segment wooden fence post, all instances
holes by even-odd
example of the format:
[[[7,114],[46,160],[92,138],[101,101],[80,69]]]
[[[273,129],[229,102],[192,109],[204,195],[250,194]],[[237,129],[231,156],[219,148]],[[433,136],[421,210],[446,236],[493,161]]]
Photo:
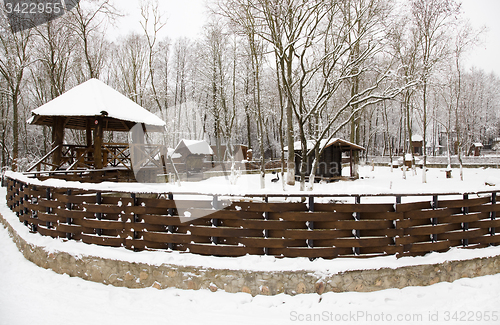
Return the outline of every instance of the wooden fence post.
[[[219,209],[219,203],[218,196],[216,195],[214,195],[212,204],[214,209],[217,210]],[[211,222],[212,227],[218,227],[219,223],[219,220],[215,218],[213,218],[212,217]],[[218,237],[212,236],[211,235],[211,240],[212,244],[217,245],[218,243]]]
[[[72,209],[72,204],[73,203],[69,202],[69,198],[71,197],[72,193],[71,189],[68,189],[67,192],[68,199],[68,203],[66,205],[66,209],[69,211],[73,210]],[[72,218],[68,217],[66,219],[66,223],[69,225],[71,225],[73,222]],[[68,240],[72,238],[72,234],[70,233],[66,233],[66,237]]]
[[[493,192],[492,195],[491,199],[491,203],[492,205],[496,205],[496,192]],[[490,211],[490,219],[492,220],[496,220],[496,211],[492,211],[491,213]],[[491,227],[490,230],[490,235],[493,236],[496,234],[496,231],[495,227]]]
[[[96,204],[101,206],[102,200],[101,192],[96,192]],[[96,217],[98,220],[102,220],[102,214],[103,213],[99,212],[97,214],[96,212]],[[96,234],[99,236],[103,235],[102,234],[102,229],[96,229]]]
[[[467,222],[463,222],[462,225],[463,231],[466,232],[469,230],[469,223]],[[462,238],[462,243],[463,247],[469,246],[468,245],[469,241],[468,238],[464,238],[463,240]],[[469,207],[463,207],[462,209],[463,215],[465,215],[469,214]],[[469,199],[469,195],[468,194],[464,194],[463,196],[463,200],[465,201]]]
[[[266,208],[266,210],[264,213],[264,220],[269,220],[269,213]],[[264,229],[264,238],[269,238],[269,231],[268,229]],[[264,255],[268,255],[269,253],[269,249],[268,247],[264,247]],[[269,198],[266,196],[264,199],[265,203],[269,203]]]
[[[359,221],[361,218],[361,214],[360,212],[356,212],[355,211],[354,216],[355,221]],[[356,196],[355,199],[355,203],[356,205],[361,204],[361,198],[360,196]],[[354,231],[355,235],[355,238],[359,239],[360,237],[360,230],[355,229]],[[354,254],[356,255],[360,255],[360,248],[358,247],[354,247]]]
[[[171,225],[167,226],[168,232],[168,233],[173,234],[174,232],[174,226]],[[174,197],[173,193],[168,193],[168,201],[169,199],[172,203],[174,199]],[[172,217],[174,213],[174,209],[173,208],[169,208],[168,211],[168,215]],[[173,250],[174,248],[174,244],[172,243],[167,243],[168,247],[168,249]]]
[[[49,202],[51,199],[51,192],[50,187],[47,187],[46,190],[46,198]],[[49,214],[51,213],[51,209],[50,207],[46,207],[46,213]],[[51,227],[51,223],[50,222],[46,222],[46,227],[49,229]]]
[[[309,212],[314,212],[315,207],[314,206],[315,203],[314,196],[309,196]],[[314,222],[312,221],[308,221],[307,224],[308,230],[312,231],[313,229],[314,231]],[[312,239],[308,239],[307,242],[308,247],[310,248],[314,248],[314,240]]]
[[[438,196],[436,195],[433,196],[432,206],[433,210],[438,209],[439,202],[438,200]],[[438,223],[438,219],[436,218],[431,218],[431,222],[433,226],[437,226]],[[432,234],[431,237],[431,241],[433,242],[437,242],[438,238],[437,234]]]

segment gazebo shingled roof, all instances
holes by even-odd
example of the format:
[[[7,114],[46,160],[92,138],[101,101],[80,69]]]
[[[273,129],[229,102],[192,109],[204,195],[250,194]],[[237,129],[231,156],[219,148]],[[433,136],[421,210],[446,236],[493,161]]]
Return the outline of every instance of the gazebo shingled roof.
[[[95,79],[91,79],[66,92],[62,95],[32,111],[32,117],[28,120],[28,124],[37,125],[53,126],[57,117],[65,117],[64,128],[86,130],[88,121],[96,117],[102,118],[104,131],[119,131],[128,132],[137,123],[143,123],[147,125],[149,130],[155,130],[162,131],[165,126],[165,122],[155,115],[145,109],[128,98],[99,80]]]
[[[54,168],[61,166],[62,158],[62,148],[64,141],[64,129],[78,129],[87,131],[87,147],[89,151],[93,147],[94,166],[97,169],[101,169],[103,165],[102,147],[103,143],[103,131],[117,131],[128,132],[136,123],[144,124],[148,131],[164,131],[166,123],[161,119],[104,83],[96,79],[91,79],[66,92],[60,96],[32,111],[32,116],[27,122],[33,125],[43,125],[52,127],[52,140],[53,144],[52,159]],[[92,132],[94,133],[93,141],[92,145]]]

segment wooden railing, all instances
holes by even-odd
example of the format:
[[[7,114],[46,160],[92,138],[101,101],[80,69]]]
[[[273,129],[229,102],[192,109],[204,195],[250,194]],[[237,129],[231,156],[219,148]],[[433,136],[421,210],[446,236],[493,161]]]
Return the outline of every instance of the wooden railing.
[[[319,197],[304,194],[306,201],[297,203],[275,202],[284,195],[254,196],[221,201],[217,196],[207,196],[205,200],[183,200],[183,195],[170,193],[142,195],[132,193],[104,192],[31,185],[12,178],[6,178],[8,207],[16,213],[21,221],[34,232],[47,236],[77,240],[92,244],[127,248],[133,250],[165,250],[188,251],[196,254],[222,256],[267,255],[282,257],[334,258],[339,257],[365,257],[391,255],[401,256],[420,255],[435,251],[444,252],[453,247],[478,248],[500,244],[498,211],[497,192],[467,194],[461,195],[460,199],[449,199],[451,194],[433,195],[431,201],[422,196],[420,202],[400,203],[408,197],[397,196],[386,196],[395,203],[363,203],[366,197],[354,197],[354,203],[318,203]],[[185,209],[193,216],[205,216],[182,224],[177,214]]]
[[[93,154],[94,150],[93,147],[89,147],[77,145],[62,145],[62,153],[61,162],[58,166],[53,164],[49,161],[52,155],[60,146],[55,147],[47,154],[28,168],[27,172],[44,170],[48,168],[50,170],[65,170],[67,171],[81,169],[90,169],[94,168]],[[115,167],[123,167],[131,170],[129,146],[127,143],[104,143],[102,149],[104,167],[108,166]]]

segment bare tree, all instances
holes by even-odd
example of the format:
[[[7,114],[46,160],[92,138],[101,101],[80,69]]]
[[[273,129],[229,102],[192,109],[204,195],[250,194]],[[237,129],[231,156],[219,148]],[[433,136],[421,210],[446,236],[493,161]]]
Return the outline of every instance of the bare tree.
[[[86,72],[83,76],[83,79],[98,78],[104,63],[108,43],[105,38],[106,24],[113,21],[120,15],[116,8],[112,5],[111,0],[88,0],[90,1],[80,2],[68,13],[68,21],[73,31],[77,35],[80,40],[80,49],[82,53],[82,61],[85,68]]]
[[[439,61],[446,57],[447,45],[447,32],[452,18],[458,15],[460,6],[453,0],[414,0],[411,6],[413,19],[418,33],[421,40],[419,49],[421,54],[422,66],[421,78],[422,82],[423,142],[423,160],[422,181],[426,184],[427,136],[427,129],[428,119],[427,121],[428,91],[429,81],[436,65]]]
[[[4,27],[0,32],[0,73],[4,80],[6,88],[4,90],[8,95],[9,100],[12,107],[12,131],[13,135],[12,150],[12,169],[16,172],[19,155],[19,131],[20,127],[19,122],[22,89],[25,77],[26,70],[33,61],[31,54],[31,46],[33,38],[33,34],[31,29],[29,29],[14,33],[10,27]],[[5,142],[1,144],[5,149]]]
[[[141,5],[141,14],[142,18],[141,25],[147,40],[148,50],[149,83],[150,83],[153,99],[160,111],[167,107],[162,107],[161,101],[158,93],[155,79],[156,75],[155,71],[156,65],[155,59],[159,53],[158,44],[158,34],[165,25],[166,23],[162,18],[162,16],[159,10],[159,4],[157,0],[142,0]]]

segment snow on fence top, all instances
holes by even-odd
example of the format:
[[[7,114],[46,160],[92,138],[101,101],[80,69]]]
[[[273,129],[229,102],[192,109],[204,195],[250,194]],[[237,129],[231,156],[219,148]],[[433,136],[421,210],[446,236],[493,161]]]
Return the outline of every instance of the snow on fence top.
[[[165,127],[165,122],[128,98],[101,81],[96,79],[91,79],[66,92],[62,95],[32,111],[32,117],[27,121],[29,124],[46,125],[51,125],[52,117],[58,116],[69,117],[90,117],[101,116],[122,121],[137,123],[142,123],[156,127]],[[80,123],[75,119],[69,119],[65,126],[67,128],[83,129],[85,125]]]

